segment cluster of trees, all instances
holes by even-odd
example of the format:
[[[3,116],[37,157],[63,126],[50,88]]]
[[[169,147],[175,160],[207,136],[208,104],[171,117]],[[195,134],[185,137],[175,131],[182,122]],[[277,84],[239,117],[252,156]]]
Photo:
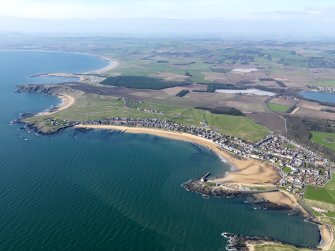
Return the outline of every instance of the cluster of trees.
[[[191,82],[189,81],[178,82],[176,81],[167,81],[157,78],[148,77],[140,76],[119,76],[115,77],[109,77],[102,81],[101,84],[108,85],[123,87],[141,89],[152,89],[157,90],[178,86],[183,86],[191,84]]]
[[[176,96],[181,97],[182,97],[189,93],[190,91],[185,89],[183,90],[182,90],[176,94]]]
[[[213,107],[207,107],[199,106],[194,108],[197,109],[206,110],[214,114],[223,114],[235,116],[245,116],[242,111],[233,107],[223,107],[225,106],[220,107],[216,107],[212,108]]]
[[[286,116],[288,135],[290,137],[296,141],[307,146],[311,149],[318,151],[320,151],[326,155],[331,160],[335,161],[335,152],[329,149],[318,144],[312,142],[311,139],[312,136],[311,131],[331,132],[335,133],[335,123],[327,120],[320,120],[308,118],[302,118],[298,117]]]

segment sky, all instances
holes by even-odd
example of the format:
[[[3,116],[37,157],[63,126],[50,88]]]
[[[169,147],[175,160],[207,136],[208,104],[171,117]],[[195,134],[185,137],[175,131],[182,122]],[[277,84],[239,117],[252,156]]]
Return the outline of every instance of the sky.
[[[275,34],[274,29],[278,30],[278,34],[285,35],[285,28],[288,35],[296,34],[332,36],[331,28],[335,26],[335,0],[329,0],[0,0],[0,31],[25,32],[86,33],[98,33],[129,32],[148,33],[152,32],[169,33],[190,33],[209,34],[239,33],[243,34],[254,28],[256,33],[263,31],[264,34]]]

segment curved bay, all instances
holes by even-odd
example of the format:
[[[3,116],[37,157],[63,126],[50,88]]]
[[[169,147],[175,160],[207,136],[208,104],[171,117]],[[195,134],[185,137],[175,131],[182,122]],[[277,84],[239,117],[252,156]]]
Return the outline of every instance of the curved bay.
[[[207,200],[195,194],[183,190],[179,185],[188,179],[198,177],[209,170],[216,175],[223,175],[229,168],[212,152],[189,143],[174,141],[153,136],[113,133],[101,131],[78,132],[74,138],[74,130],[67,130],[56,136],[38,136],[19,130],[20,126],[7,124],[21,112],[40,111],[59,101],[53,97],[31,94],[14,94],[15,84],[35,81],[26,76],[45,71],[85,71],[103,66],[104,63],[93,57],[78,54],[31,52],[0,52],[1,77],[0,82],[0,105],[1,109],[0,128],[0,226],[0,249],[5,250],[93,250],[162,250],[166,249],[185,250],[225,250],[226,240],[220,235],[223,231],[251,235],[267,236],[301,245],[316,245],[319,238],[318,227],[308,223],[299,216],[290,216],[284,211],[257,210],[237,199],[230,200],[213,198]]]

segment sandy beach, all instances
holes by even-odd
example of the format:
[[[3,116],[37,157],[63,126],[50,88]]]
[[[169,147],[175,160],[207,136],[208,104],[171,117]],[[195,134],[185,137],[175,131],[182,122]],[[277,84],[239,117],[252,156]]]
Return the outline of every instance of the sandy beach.
[[[332,250],[332,245],[334,241],[334,232],[333,228],[325,224],[319,226],[320,229],[321,239],[320,243],[318,247],[322,250]]]
[[[119,66],[119,62],[115,60],[109,59],[111,58],[101,56],[100,58],[101,58],[109,62],[108,65],[102,68],[95,70],[87,72],[84,73],[86,74],[103,74],[109,71],[113,70]]]
[[[277,192],[265,193],[254,195],[255,198],[259,198],[279,205],[286,206],[287,206],[298,212],[300,212],[306,217],[310,217],[310,216],[305,210],[298,202],[296,198],[293,194],[288,193],[287,191],[281,190]]]
[[[57,95],[57,97],[58,97],[62,100],[60,104],[51,111],[46,111],[38,113],[37,116],[41,116],[50,115],[66,109],[73,105],[75,101],[75,98],[69,95],[61,94],[63,95]]]
[[[227,175],[223,178],[214,180],[220,183],[220,181],[238,183],[260,185],[273,185],[277,183],[280,177],[278,172],[276,168],[274,167],[256,160],[248,159],[239,159],[234,156],[228,152],[222,150],[217,147],[215,143],[210,140],[205,139],[201,137],[190,134],[171,131],[168,131],[151,128],[142,128],[121,126],[105,125],[78,125],[77,128],[84,128],[105,129],[126,131],[127,133],[144,134],[148,134],[155,135],[172,139],[186,141],[201,145],[208,148],[223,158],[230,163],[234,170]]]

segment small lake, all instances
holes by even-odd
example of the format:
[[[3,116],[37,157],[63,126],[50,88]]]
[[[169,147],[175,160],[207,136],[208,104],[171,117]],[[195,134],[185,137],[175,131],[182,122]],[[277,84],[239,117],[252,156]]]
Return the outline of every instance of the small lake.
[[[305,98],[308,99],[316,101],[330,103],[335,104],[335,94],[333,93],[325,93],[314,91],[303,91],[299,93],[299,94]]]
[[[276,94],[277,93],[265,91],[253,88],[251,89],[247,89],[243,90],[239,89],[220,89],[215,91],[215,92],[219,93],[223,93],[240,94],[251,95],[268,96],[275,96]]]

